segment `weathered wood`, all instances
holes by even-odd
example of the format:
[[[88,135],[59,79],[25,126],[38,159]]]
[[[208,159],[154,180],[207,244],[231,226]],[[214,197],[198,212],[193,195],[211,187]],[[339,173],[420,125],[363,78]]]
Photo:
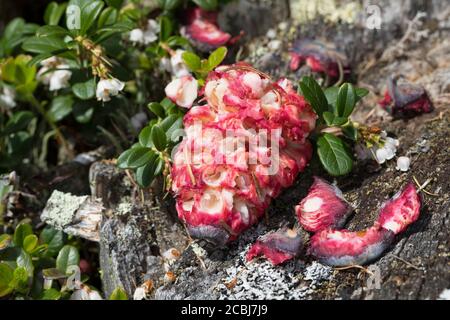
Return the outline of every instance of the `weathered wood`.
[[[106,210],[100,229],[100,266],[103,273],[102,281],[104,294],[108,297],[114,289],[118,287],[124,288],[129,296],[133,296],[135,288],[150,279],[155,285],[160,285],[164,280],[165,271],[164,266],[164,260],[161,254],[172,248],[182,251],[187,243],[182,226],[175,221],[170,213],[160,209],[160,203],[153,193],[149,192],[141,193],[124,171],[117,168],[114,163],[104,161],[92,164],[90,172],[92,195],[100,199]]]
[[[99,200],[92,199],[88,196],[74,196],[69,193],[65,193],[55,190],[49,199],[41,215],[41,220],[57,229],[65,232],[68,234],[83,238],[92,241],[99,242],[99,229],[103,214],[103,207]]]

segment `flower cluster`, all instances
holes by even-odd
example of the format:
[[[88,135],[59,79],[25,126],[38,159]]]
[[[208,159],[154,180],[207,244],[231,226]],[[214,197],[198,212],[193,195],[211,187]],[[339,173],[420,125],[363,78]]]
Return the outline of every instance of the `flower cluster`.
[[[237,64],[230,66],[220,66],[210,73],[202,90],[207,104],[193,107],[184,117],[186,135],[173,156],[172,176],[172,189],[176,197],[178,215],[187,225],[192,235],[223,241],[232,240],[244,230],[259,220],[272,199],[278,195],[282,188],[292,185],[297,174],[305,168],[311,156],[312,150],[307,138],[315,126],[316,116],[304,99],[295,92],[290,82],[285,78],[273,83],[267,76],[245,64]]]
[[[397,153],[397,149],[399,146],[399,140],[388,136],[385,130],[380,133],[372,134],[368,137],[363,131],[363,136],[365,136],[365,144],[359,143],[355,145],[355,151],[357,156],[359,160],[364,160],[372,158],[376,160],[380,164],[382,164],[389,160],[393,159]]]
[[[132,30],[129,35],[129,40],[134,43],[146,45],[156,41],[158,38],[158,34],[160,31],[160,27],[159,23],[155,20],[153,19],[149,19],[145,28],[143,29],[137,28]]]
[[[49,86],[49,91],[57,91],[61,89],[67,88],[69,85],[69,81],[72,75],[70,67],[65,60],[55,56],[49,58],[42,61],[41,64],[42,67],[39,71],[37,75],[38,79],[44,84]]]

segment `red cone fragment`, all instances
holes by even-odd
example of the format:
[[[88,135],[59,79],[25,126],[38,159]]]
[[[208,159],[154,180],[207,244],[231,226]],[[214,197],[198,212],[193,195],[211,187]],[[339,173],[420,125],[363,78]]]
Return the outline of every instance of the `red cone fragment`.
[[[347,218],[353,209],[349,203],[344,198],[341,191],[337,187],[330,184],[324,180],[314,176],[314,182],[310,189],[308,194],[295,209],[299,222],[306,231],[315,232],[328,228],[334,228],[338,229],[343,226]]]
[[[346,230],[338,230],[326,229],[314,235],[311,239],[310,253],[320,261],[325,264],[333,266],[364,265],[379,257],[391,243],[394,237],[393,233],[380,227],[379,225],[377,225],[362,231],[358,231],[354,232]]]
[[[304,63],[309,66],[312,72],[325,73],[331,78],[338,78],[340,74],[340,67],[344,74],[350,73],[350,71],[347,59],[344,55],[336,50],[332,45],[321,42],[322,41],[305,39],[296,41],[293,45],[290,54],[291,55],[290,68],[292,71],[296,71],[302,63]]]
[[[402,232],[412,223],[418,219],[420,212],[421,202],[420,197],[413,183],[409,183],[404,189],[383,205],[381,209],[379,219],[378,217],[378,222],[382,228],[391,231],[395,234]]]
[[[396,235],[403,231],[412,223],[417,220],[419,216],[421,203],[420,198],[414,185],[410,182],[403,190],[382,206],[378,220],[372,227],[362,231],[354,231],[325,229],[314,235],[311,239],[310,253],[324,263],[333,266],[362,265],[369,263],[380,256],[391,243]]]
[[[427,93],[423,87],[404,82],[398,84],[398,79],[389,79],[387,88],[384,99],[380,101],[380,105],[393,115],[394,118],[410,118],[423,113],[428,113],[434,110],[431,100],[429,98]]]
[[[231,40],[231,35],[221,30],[217,23],[217,12],[204,11],[200,8],[193,8],[188,11],[187,16],[187,25],[182,29],[182,33],[199,47],[208,50],[224,45]]]
[[[274,265],[279,265],[297,256],[301,251],[303,247],[303,243],[300,235],[295,230],[284,228],[274,232],[269,233],[259,238],[254,245],[253,244],[246,256],[247,261],[251,261],[256,257],[262,255],[270,261]]]

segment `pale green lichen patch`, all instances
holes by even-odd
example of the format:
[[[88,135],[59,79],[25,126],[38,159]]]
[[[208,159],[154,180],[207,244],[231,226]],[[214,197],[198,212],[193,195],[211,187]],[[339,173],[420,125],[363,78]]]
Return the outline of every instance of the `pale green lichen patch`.
[[[65,193],[55,190],[48,201],[46,207],[41,215],[41,220],[58,229],[62,229],[68,225],[71,224],[76,213],[76,212],[81,206],[88,198],[88,196],[75,196],[69,193]]]

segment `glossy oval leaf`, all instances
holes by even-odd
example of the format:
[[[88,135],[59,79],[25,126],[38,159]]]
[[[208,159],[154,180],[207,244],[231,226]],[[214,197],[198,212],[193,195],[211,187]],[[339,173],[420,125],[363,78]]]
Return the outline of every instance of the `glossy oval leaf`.
[[[164,151],[167,146],[167,140],[165,132],[157,125],[156,125],[152,127],[150,135],[152,141],[155,148],[159,151]]]
[[[354,87],[349,83],[345,83],[340,87],[337,98],[336,105],[336,115],[342,117],[346,117],[350,116],[353,111],[354,108],[356,103],[356,96]]]
[[[30,224],[24,223],[20,223],[16,228],[14,234],[13,240],[15,245],[19,247],[23,247],[24,240],[27,236],[32,234],[32,228]]]
[[[36,247],[38,243],[38,237],[32,233],[24,238],[23,245],[24,250],[28,253],[32,253],[33,251]]]
[[[95,96],[96,88],[96,84],[95,79],[91,79],[85,82],[77,83],[72,86],[72,90],[75,96],[80,99],[83,100],[87,100],[91,99]]]
[[[142,147],[134,147],[133,149],[132,147],[127,163],[129,168],[137,168],[141,167],[145,165],[154,157],[154,153],[150,148]]]
[[[228,51],[226,47],[220,47],[213,51],[208,58],[208,62],[209,70],[212,70],[219,65],[220,65],[225,58],[227,54],[227,50]]]
[[[71,266],[78,266],[79,264],[79,254],[78,249],[70,245],[65,245],[60,251],[58,254],[56,261],[56,267],[62,272],[66,274],[68,274],[70,269],[68,268]]]
[[[353,165],[353,161],[351,157],[347,151],[343,141],[339,138],[331,134],[326,133],[319,137],[317,142],[318,150],[318,154],[322,164],[329,174],[335,176],[339,176],[347,174],[352,170]]]

